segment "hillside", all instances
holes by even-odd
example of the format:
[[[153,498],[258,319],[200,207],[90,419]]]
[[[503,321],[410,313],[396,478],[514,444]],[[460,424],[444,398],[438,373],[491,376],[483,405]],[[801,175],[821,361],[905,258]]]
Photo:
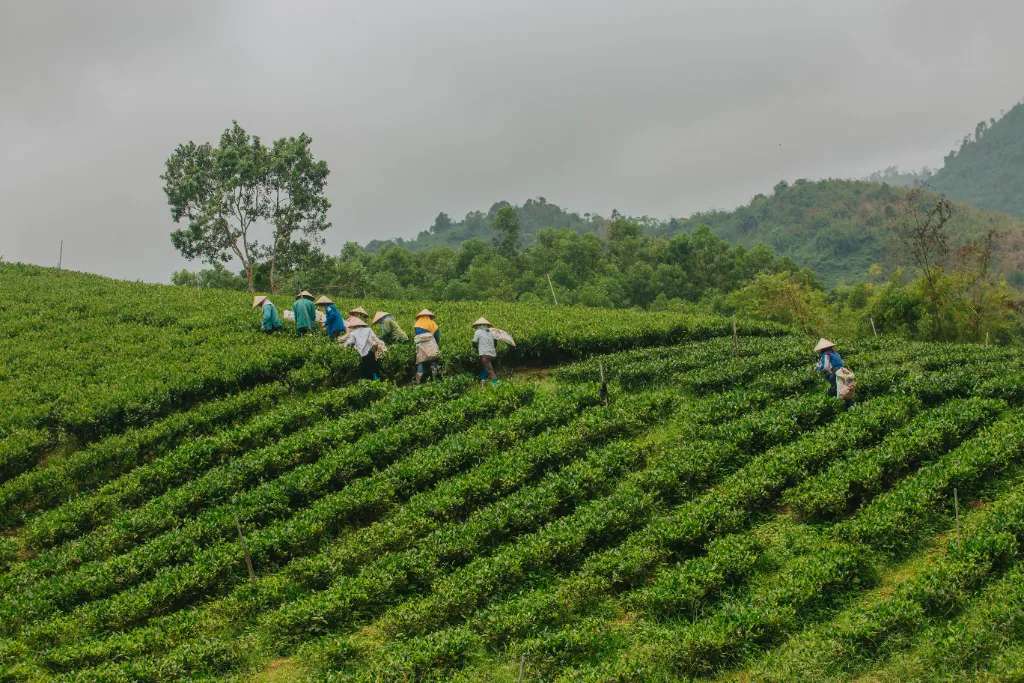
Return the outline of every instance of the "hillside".
[[[955,199],[987,209],[1024,217],[1024,102],[1015,106],[998,120],[979,123],[973,134],[965,137],[962,146],[945,157],[944,166],[928,180],[928,186]]]
[[[373,240],[367,245],[367,249],[376,250],[387,244],[396,244],[416,251],[434,247],[457,247],[468,240],[477,239],[489,242],[493,239],[492,223],[498,210],[504,206],[510,206],[509,202],[499,201],[492,205],[488,211],[471,211],[460,220],[453,220],[443,212],[438,215],[431,226],[419,232],[415,238],[410,240],[398,239],[386,241]],[[598,232],[607,225],[607,220],[597,215],[586,214],[581,216],[549,202],[543,197],[526,200],[523,204],[515,207],[519,222],[523,244],[529,245],[534,242],[539,231],[546,228],[567,229],[580,234],[590,234]]]
[[[791,184],[781,181],[770,195],[757,194],[750,203],[732,210],[700,212],[689,217],[660,221],[645,217],[634,220],[646,234],[665,237],[693,233],[706,224],[719,239],[749,248],[764,244],[779,256],[791,259],[798,266],[812,269],[826,286],[863,281],[874,264],[889,270],[908,264],[902,255],[906,250],[893,237],[893,221],[902,213],[909,188],[876,182],[832,179],[819,181],[798,180]],[[1024,286],[1024,221],[960,202],[948,227],[955,248],[994,230],[999,234],[997,267],[1017,286]],[[515,207],[522,229],[522,244],[534,244],[542,228],[564,228],[579,234],[607,236],[609,220],[589,213],[581,217],[541,198]],[[490,243],[494,236],[491,226],[494,212],[505,203],[496,203],[489,213],[472,212],[459,222],[441,221],[412,241],[374,242],[367,247],[375,252],[391,244],[418,251],[439,247],[456,247],[474,238]]]
[[[699,213],[664,229],[669,234],[677,230],[691,231],[702,225],[708,225],[714,233],[732,243],[744,245],[765,244],[782,256],[791,258],[799,265],[813,269],[827,285],[862,280],[874,263],[890,269],[905,264],[901,256],[904,251],[892,236],[893,221],[902,211],[908,189],[863,181],[842,180],[798,181],[792,184],[779,183],[770,196],[758,195],[747,205],[734,210]],[[1005,215],[958,204],[948,227],[955,246],[977,238],[990,230],[1000,232],[998,266],[1018,287],[1024,283],[1024,222]]]
[[[0,679],[10,681],[338,680],[621,681],[722,677],[741,680],[916,679],[1020,676],[1024,665],[1024,364],[1013,348],[922,344],[883,338],[840,348],[859,376],[859,402],[845,412],[810,371],[809,340],[760,323],[714,317],[473,303],[438,307],[448,378],[425,386],[407,386],[411,349],[393,348],[385,363],[390,382],[352,382],[356,358],[318,337],[262,336],[246,296],[233,292],[142,285],[26,266],[0,265],[0,332],[12,354],[3,367],[0,517]],[[513,332],[520,344],[497,362],[509,381],[481,386],[471,374],[470,321],[481,313]],[[423,302],[358,302],[392,309],[404,323]],[[603,373],[611,382],[605,402],[596,381]]]

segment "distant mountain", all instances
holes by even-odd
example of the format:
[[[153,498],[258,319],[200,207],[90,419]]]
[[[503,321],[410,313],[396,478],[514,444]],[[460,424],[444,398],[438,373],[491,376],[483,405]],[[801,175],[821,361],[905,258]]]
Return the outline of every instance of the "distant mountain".
[[[849,180],[796,181],[792,184],[779,182],[771,196],[757,195],[749,204],[730,211],[703,212],[672,223],[669,233],[675,230],[691,231],[705,224],[717,235],[731,242],[743,245],[765,244],[780,255],[789,257],[802,266],[811,267],[828,285],[861,280],[874,263],[890,269],[904,262],[902,247],[895,238],[893,226],[904,207],[910,189],[882,183]],[[1016,285],[1024,285],[1024,222],[1008,215],[983,210],[964,204],[958,204],[948,227],[956,247],[993,230],[999,233],[999,266]],[[924,201],[936,198],[925,193]]]
[[[498,201],[487,211],[470,211],[461,221],[454,221],[445,213],[439,213],[430,227],[420,232],[415,239],[407,240],[400,238],[385,241],[375,240],[367,244],[368,249],[375,250],[387,244],[397,244],[415,250],[441,246],[455,247],[470,239],[492,240],[493,234],[491,227],[494,217],[501,208],[511,205],[506,201]],[[581,234],[600,232],[609,222],[599,215],[586,213],[582,216],[576,213],[567,211],[556,205],[548,202],[543,196],[535,199],[528,199],[522,206],[515,206],[519,219],[522,240],[524,244],[533,244],[538,231],[545,228],[560,228],[569,229]]]
[[[952,198],[984,208],[1024,216],[1024,102],[1015,106],[998,120],[982,121],[976,127],[974,133],[965,137],[960,147],[945,157],[944,166],[927,181],[927,186]]]
[[[658,220],[647,217],[633,218],[647,234],[666,236],[693,232],[705,224],[713,233],[731,243],[751,247],[763,243],[779,255],[791,258],[799,266],[811,268],[827,286],[862,280],[875,263],[888,270],[906,263],[893,231],[894,223],[906,204],[909,177],[926,178],[925,174],[904,174],[888,171],[878,174],[900,183],[842,180],[779,182],[771,195],[757,194],[749,204],[729,211],[700,212],[688,218]],[[1013,284],[1024,287],[1024,220],[959,203],[949,227],[956,247],[995,229],[999,234],[999,266]],[[417,251],[435,247],[455,247],[472,238],[490,242],[495,235],[491,227],[495,213],[509,203],[497,202],[487,212],[473,211],[457,222],[441,212],[432,225],[412,240],[374,241],[366,246],[372,251],[392,243]],[[531,245],[542,228],[565,228],[581,234],[592,233],[605,236],[610,219],[596,214],[569,212],[541,197],[514,207],[520,219],[522,244]],[[938,198],[926,191],[924,201]]]

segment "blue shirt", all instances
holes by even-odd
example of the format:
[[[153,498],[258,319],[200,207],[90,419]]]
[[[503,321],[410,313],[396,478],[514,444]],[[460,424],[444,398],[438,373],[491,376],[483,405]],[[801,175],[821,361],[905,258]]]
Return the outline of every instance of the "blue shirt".
[[[817,366],[817,370],[832,376],[839,369],[845,367],[841,357],[836,351],[829,349],[821,353],[819,359]],[[831,370],[826,369],[826,359],[827,357],[831,366]]]
[[[263,331],[270,331],[282,328],[282,323],[275,306],[268,300],[263,304],[262,313],[263,311],[261,327]]]
[[[335,304],[327,304],[325,311],[325,329],[328,336],[333,337],[337,336],[345,332],[345,325],[340,313]]]

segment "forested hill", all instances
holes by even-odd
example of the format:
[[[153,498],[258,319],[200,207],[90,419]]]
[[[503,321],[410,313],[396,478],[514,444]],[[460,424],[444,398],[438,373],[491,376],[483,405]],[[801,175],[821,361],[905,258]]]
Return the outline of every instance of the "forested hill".
[[[952,152],[945,159],[944,167],[928,180],[929,186],[955,199],[988,209],[1024,216],[1024,102],[1014,107],[997,121],[982,122],[977,125],[973,135],[965,137],[960,149]]]
[[[899,257],[904,252],[895,241],[893,227],[905,204],[909,189],[876,182],[847,180],[797,181],[793,183],[779,182],[770,195],[758,194],[748,204],[732,210],[701,212],[692,216],[661,221],[646,217],[630,219],[650,235],[667,236],[692,233],[705,224],[715,234],[731,243],[748,247],[763,244],[799,265],[812,269],[827,286],[862,280],[875,263],[888,270],[903,265]],[[949,226],[955,244],[962,244],[995,229],[999,234],[999,266],[1016,285],[1024,285],[1024,221],[965,205],[958,205]],[[439,214],[433,225],[413,240],[377,241],[367,245],[371,252],[391,243],[417,251],[439,246],[456,247],[473,238],[489,242],[496,237],[494,218],[502,207],[511,206],[505,201],[494,204],[488,212],[472,211],[462,221],[453,221],[446,213]],[[610,219],[594,214],[569,212],[539,197],[514,208],[519,220],[521,244],[532,245],[543,228],[565,228],[581,234],[596,234],[606,237]]]
[[[373,252],[387,244],[395,244],[416,250],[439,246],[456,247],[471,239],[481,239],[489,241],[493,235],[492,224],[497,213],[501,208],[512,205],[506,201],[498,201],[487,211],[470,211],[461,221],[456,221],[444,212],[439,213],[430,227],[423,230],[413,240],[398,239],[385,241],[373,240],[366,246]],[[547,228],[569,229],[580,234],[597,233],[607,226],[608,220],[598,215],[586,213],[582,215],[565,210],[541,197],[529,199],[520,206],[514,206],[519,222],[521,240],[526,244],[532,244],[540,230]]]
[[[690,231],[707,224],[717,236],[741,245],[764,244],[802,266],[811,268],[829,285],[862,279],[874,263],[889,269],[901,265],[902,250],[894,238],[894,225],[906,205],[909,189],[871,182],[847,180],[797,181],[791,185],[781,181],[770,196],[759,194],[748,204],[731,211],[704,212],[661,227],[665,232]],[[1023,284],[1020,271],[1024,249],[1024,222],[1003,214],[983,210],[964,204],[957,204],[948,228],[956,244],[962,244],[994,230],[999,233],[1000,268],[1017,284]]]

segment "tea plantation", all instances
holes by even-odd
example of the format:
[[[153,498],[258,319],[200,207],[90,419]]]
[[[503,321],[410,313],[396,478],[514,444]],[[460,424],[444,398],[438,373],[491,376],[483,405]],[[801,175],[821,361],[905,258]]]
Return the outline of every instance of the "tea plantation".
[[[438,313],[447,379],[411,387],[412,348],[395,345],[384,360],[388,382],[356,382],[357,356],[319,337],[261,334],[247,295],[148,285],[19,265],[0,265],[0,681],[175,681],[184,680],[491,681],[860,680],[1011,679],[1024,675],[1024,365],[1016,348],[909,343],[884,337],[840,346],[859,378],[858,399],[850,409],[827,396],[813,370],[812,341],[765,322],[718,317],[492,303],[338,302],[390,311],[408,329],[413,312],[428,304]],[[519,345],[499,356],[502,384],[481,386],[475,379],[470,322],[481,314],[514,334]]]

